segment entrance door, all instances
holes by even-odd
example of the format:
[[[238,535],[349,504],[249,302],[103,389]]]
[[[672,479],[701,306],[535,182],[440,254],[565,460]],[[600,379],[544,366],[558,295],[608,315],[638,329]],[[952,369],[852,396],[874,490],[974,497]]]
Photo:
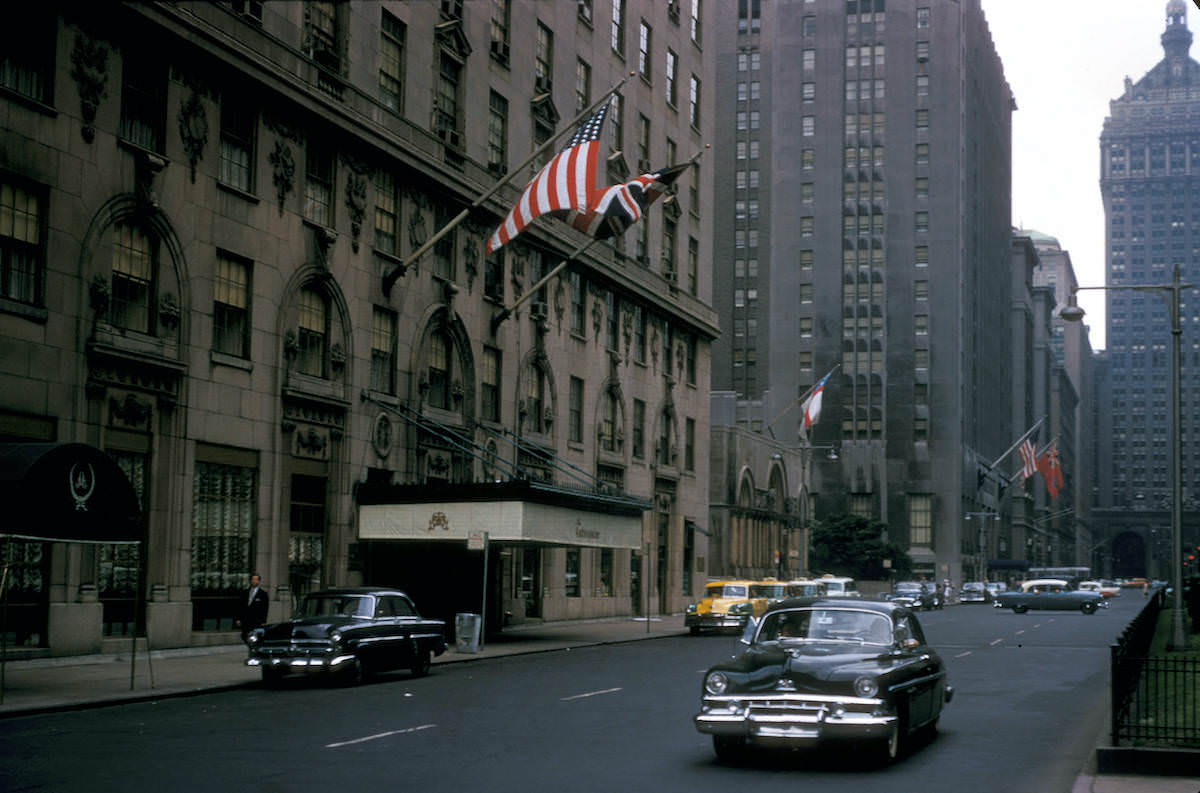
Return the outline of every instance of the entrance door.
[[[644,553],[636,552],[631,554],[630,590],[633,613],[638,616],[645,616],[643,606],[642,579],[643,557]]]
[[[540,549],[536,547],[526,547],[522,548],[521,565],[520,592],[525,604],[525,617],[530,618],[540,618],[542,613],[542,603],[540,575]]]
[[[668,551],[669,525],[669,513],[663,512],[657,512],[658,532],[658,543],[656,560],[657,566],[656,584],[658,596],[658,613],[663,614],[668,613],[669,608],[668,601],[668,567],[669,555]]]

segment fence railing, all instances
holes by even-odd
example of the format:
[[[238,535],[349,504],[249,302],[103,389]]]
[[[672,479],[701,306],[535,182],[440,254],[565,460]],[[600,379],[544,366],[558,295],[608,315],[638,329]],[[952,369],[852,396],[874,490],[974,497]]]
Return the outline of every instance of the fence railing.
[[[1111,737],[1113,746],[1120,746],[1122,741],[1147,741],[1166,744],[1200,742],[1200,660],[1193,659],[1149,656],[1149,651],[1166,593],[1159,588],[1110,649],[1111,689]]]

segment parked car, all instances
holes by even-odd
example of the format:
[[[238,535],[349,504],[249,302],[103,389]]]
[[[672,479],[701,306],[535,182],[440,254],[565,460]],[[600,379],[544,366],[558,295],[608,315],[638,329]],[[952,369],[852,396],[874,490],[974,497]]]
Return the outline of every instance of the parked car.
[[[925,610],[940,609],[942,605],[942,598],[935,586],[927,582],[906,581],[896,583],[891,594],[886,598],[890,601],[915,610]]]
[[[1125,579],[1120,585],[1121,587],[1128,588],[1141,588],[1150,584],[1149,580],[1143,577],[1134,577],[1136,578]]]
[[[1119,596],[1121,592],[1121,588],[1113,584],[1106,584],[1101,581],[1096,581],[1083,581],[1079,583],[1078,589],[1086,591],[1094,591],[1100,593],[1102,597],[1106,598]]]
[[[1107,608],[1108,602],[1099,593],[1071,588],[1067,581],[1059,579],[1035,579],[1022,583],[1021,590],[1002,593],[995,598],[994,606],[998,608],[1011,608],[1016,614],[1022,614],[1031,609],[1040,610],[1078,610],[1085,614],[1094,614],[1098,608]]]
[[[860,600],[795,598],[780,602],[748,626],[741,640],[746,647],[737,657],[711,667],[703,677],[700,712],[693,718],[697,731],[712,736],[714,750],[720,759],[737,758],[750,746],[802,747],[837,739],[867,742],[879,760],[886,762],[896,759],[911,736],[919,730],[935,730],[943,706],[953,695],[941,657],[928,645],[915,612],[896,603]]]
[[[984,603],[991,602],[993,596],[986,586],[984,582],[964,582],[960,590],[959,599],[960,603]]]
[[[830,574],[825,574],[820,580],[826,587],[826,597],[839,597],[860,598],[861,594],[858,592],[856,583],[854,579],[847,577],[834,576]]]
[[[1003,582],[987,582],[985,586],[994,601],[995,596],[1002,592],[1007,591],[1007,585]]]
[[[724,580],[706,583],[704,596],[696,603],[688,605],[685,614],[685,625],[694,636],[703,630],[743,629],[751,616],[755,613],[755,605],[751,598],[751,587],[755,582],[744,580]],[[757,609],[760,615],[766,609],[765,598]]]
[[[432,658],[446,650],[445,623],[440,620],[422,618],[410,598],[401,590],[381,588],[343,588],[325,590],[306,595],[293,619],[254,630],[247,637],[249,654],[245,665],[261,668],[264,682],[275,682],[288,673],[303,674],[340,675],[348,683],[359,683],[367,675],[406,667],[415,677],[429,673]]]

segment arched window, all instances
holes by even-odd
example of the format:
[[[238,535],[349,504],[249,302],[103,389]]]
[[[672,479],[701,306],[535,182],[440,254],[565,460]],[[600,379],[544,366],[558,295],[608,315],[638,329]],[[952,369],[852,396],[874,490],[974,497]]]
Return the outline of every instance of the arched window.
[[[661,465],[668,466],[672,464],[672,415],[667,411],[663,411],[660,417],[659,435],[657,453],[657,462]]]
[[[616,395],[611,392],[607,392],[603,395],[600,440],[602,450],[614,453],[617,449],[616,437],[618,424],[618,405]]]
[[[329,324],[329,303],[326,297],[314,289],[307,288],[300,291],[298,331],[297,338],[298,344],[297,367],[299,372],[316,377],[324,378],[328,377]]]
[[[153,333],[155,329],[154,309],[156,302],[154,298],[157,269],[157,241],[135,224],[117,223],[113,228],[113,249],[110,322],[117,327],[143,333]]]
[[[445,334],[441,332],[434,332],[430,337],[428,350],[427,373],[429,388],[427,402],[430,406],[447,410],[451,408],[451,343]]]

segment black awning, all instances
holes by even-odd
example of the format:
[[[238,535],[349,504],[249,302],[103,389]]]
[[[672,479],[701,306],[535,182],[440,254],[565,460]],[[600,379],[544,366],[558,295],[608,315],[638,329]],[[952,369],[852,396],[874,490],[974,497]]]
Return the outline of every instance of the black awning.
[[[1003,570],[1026,571],[1030,568],[1027,560],[1001,559],[990,559],[987,564],[988,568],[992,570]]]
[[[86,542],[139,542],[143,539],[139,503],[130,481],[114,460],[97,448],[82,443],[17,443],[0,445],[0,534],[50,541]]]

